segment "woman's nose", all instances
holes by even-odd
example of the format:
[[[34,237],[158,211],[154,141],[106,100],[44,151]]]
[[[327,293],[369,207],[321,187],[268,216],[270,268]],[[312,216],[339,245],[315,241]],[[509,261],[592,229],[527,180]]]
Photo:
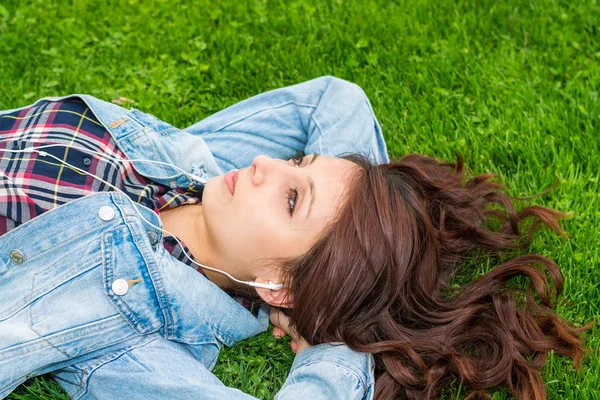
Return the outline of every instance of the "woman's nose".
[[[264,182],[266,173],[267,175],[270,168],[273,159],[265,155],[258,155],[253,159],[250,171],[252,183],[255,185],[260,185]]]
[[[254,158],[252,164],[250,168],[251,180],[254,185],[259,185],[263,183],[267,177],[272,177],[276,176],[285,171],[284,169],[287,165],[284,160],[275,159],[265,155],[259,155]]]

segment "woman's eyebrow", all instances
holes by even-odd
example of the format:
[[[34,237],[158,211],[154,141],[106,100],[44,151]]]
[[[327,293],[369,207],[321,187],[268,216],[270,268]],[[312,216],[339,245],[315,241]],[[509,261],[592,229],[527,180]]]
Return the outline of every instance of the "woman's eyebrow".
[[[314,204],[316,196],[316,189],[313,181],[311,177],[309,175],[307,178],[310,190],[310,194],[311,198],[308,209],[307,215],[306,215],[305,219],[309,219],[308,218],[311,212],[313,204]]]
[[[310,191],[311,200],[309,204],[308,211],[306,216],[305,219],[308,219],[309,216],[316,198],[316,189],[314,183],[311,176],[308,176],[307,179],[309,185]],[[308,165],[310,165],[315,162],[319,155],[318,153],[314,153],[314,154],[311,160]]]

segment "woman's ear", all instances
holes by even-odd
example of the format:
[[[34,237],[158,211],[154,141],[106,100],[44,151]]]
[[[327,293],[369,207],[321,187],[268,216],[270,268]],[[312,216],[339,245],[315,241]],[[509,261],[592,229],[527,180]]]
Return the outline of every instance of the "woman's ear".
[[[255,289],[260,297],[268,304],[276,307],[285,308],[289,308],[293,307],[293,300],[291,294],[291,292],[288,288],[284,287],[276,291],[275,290],[267,289],[256,287]],[[271,281],[260,279],[262,278],[258,278],[254,281],[262,283],[271,283]]]

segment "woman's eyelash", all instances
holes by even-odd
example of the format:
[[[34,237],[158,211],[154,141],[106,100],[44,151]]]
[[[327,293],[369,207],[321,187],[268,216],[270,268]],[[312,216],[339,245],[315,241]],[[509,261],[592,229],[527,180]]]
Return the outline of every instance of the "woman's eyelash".
[[[290,216],[293,216],[297,200],[298,194],[297,188],[291,188],[286,191],[286,198],[288,209]]]
[[[290,216],[293,216],[298,196],[298,192],[297,188],[289,188],[286,192],[285,196],[286,198],[287,205]],[[304,159],[305,155],[303,151],[299,151],[296,156],[287,160],[293,160],[294,166],[299,167],[301,166]]]

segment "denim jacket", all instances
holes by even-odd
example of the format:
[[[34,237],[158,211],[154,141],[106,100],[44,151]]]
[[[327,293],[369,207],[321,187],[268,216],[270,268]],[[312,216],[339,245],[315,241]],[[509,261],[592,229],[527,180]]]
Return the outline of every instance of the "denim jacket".
[[[136,206],[148,221],[161,228],[162,224],[155,212],[131,202],[119,192],[100,192],[71,201],[19,226],[0,238],[0,399],[29,377],[52,372],[73,398],[104,398],[118,393],[126,398],[164,398],[166,389],[170,398],[187,398],[195,392],[197,398],[251,398],[237,390],[226,387],[211,374],[222,345],[228,346],[265,331],[268,326],[268,313],[263,309],[257,319],[222,290],[192,269],[171,257],[160,244],[152,245],[148,234],[161,236],[161,231],[147,226],[135,211]],[[173,164],[206,180],[223,173],[203,138],[178,129],[150,115],[135,109],[128,110],[87,95],[72,95],[52,100],[76,96],[83,100],[106,128],[129,159],[155,160]],[[371,399],[373,395],[373,356],[355,352],[340,344],[313,346],[297,355],[287,379],[277,398]],[[191,184],[189,178],[166,165],[133,162],[135,169],[143,176],[172,187]],[[125,280],[128,284],[126,291],[114,289],[116,280]],[[133,374],[142,365],[146,374]],[[13,258],[15,249],[25,258]]]

